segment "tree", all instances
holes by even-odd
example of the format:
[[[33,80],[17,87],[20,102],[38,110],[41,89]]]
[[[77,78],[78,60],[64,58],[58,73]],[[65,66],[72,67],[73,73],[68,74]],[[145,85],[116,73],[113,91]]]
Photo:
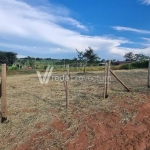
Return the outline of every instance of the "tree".
[[[111,59],[111,64],[114,65],[119,65],[119,60],[113,59],[112,61]]]
[[[2,51],[0,51],[0,63],[6,63],[7,61],[7,59],[4,52]]]
[[[130,53],[126,53],[124,56],[124,58],[126,58],[125,62],[126,61],[129,62],[129,70],[131,67],[131,62],[135,61],[135,54],[132,52],[128,52]]]
[[[81,52],[76,49],[79,61],[81,67],[81,63],[82,64],[86,63],[84,61],[84,54],[81,50]],[[84,66],[85,66],[85,65],[84,64]],[[85,70],[85,69],[84,68],[84,70]]]
[[[19,71],[22,67],[22,70],[25,65],[26,65],[27,61],[27,60],[23,58],[19,58],[19,60],[18,58],[16,62],[19,69]]]
[[[37,61],[41,61],[43,59],[41,58],[36,58]]]
[[[8,67],[9,66],[10,66],[16,61],[17,57],[17,53],[12,52],[8,52],[0,51],[0,63],[6,63]]]
[[[34,67],[35,65],[35,58],[30,58],[29,61],[30,68],[31,66],[33,70]]]
[[[35,67],[35,64],[36,58],[28,56],[22,59],[26,60],[22,63],[26,63],[24,64],[28,65],[33,68]]]
[[[84,52],[81,51],[81,52],[77,50],[76,50],[78,54],[78,59],[81,61],[83,61],[91,64],[92,63],[99,61],[100,58],[96,55],[98,54],[95,54],[93,49],[91,47],[87,47],[89,48],[84,50],[86,51]]]
[[[84,74],[85,72],[85,68],[86,70],[87,63],[92,64],[95,62],[98,62],[100,58],[96,55],[98,54],[95,54],[93,49],[91,47],[87,47],[89,48],[84,50],[86,51],[84,52],[81,51],[81,52],[76,49],[79,61],[84,63]]]
[[[103,59],[99,62],[104,63],[107,61],[104,59]]]
[[[126,60],[125,61],[131,62],[135,60],[135,54],[132,52],[128,52],[130,53],[126,53],[124,56],[124,57]]]
[[[142,62],[148,60],[149,57],[142,54],[135,54],[135,60],[139,62]]]
[[[100,58],[96,55],[98,54],[95,54],[93,49],[90,47],[87,48],[89,49],[85,49],[84,55],[83,55],[86,61],[91,64],[92,63],[99,61]]]
[[[83,61],[84,58],[84,54],[81,50],[81,52],[76,49],[79,61]]]
[[[76,57],[75,56],[72,60],[74,68],[75,67],[76,67],[78,63],[77,61],[78,61]]]

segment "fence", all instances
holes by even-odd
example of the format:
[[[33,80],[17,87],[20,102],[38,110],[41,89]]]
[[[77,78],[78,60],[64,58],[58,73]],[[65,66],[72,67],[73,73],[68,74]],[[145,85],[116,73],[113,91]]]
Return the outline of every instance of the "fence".
[[[1,105],[1,114],[2,118],[1,122],[3,123],[4,122],[7,120],[7,110],[6,93],[6,64],[2,64],[1,71],[1,85],[0,87],[1,91],[0,89]],[[104,80],[103,87],[104,85],[104,89],[103,96],[104,94],[104,99],[108,97],[109,87],[110,89],[109,85],[110,87],[109,83],[109,79],[110,73],[128,90],[126,91],[130,91],[130,90],[120,79],[110,68],[110,60],[109,63],[106,63],[105,68]],[[66,81],[65,80],[64,85],[66,96],[66,106],[68,109],[69,103],[69,83],[70,82]],[[149,58],[148,74],[148,87],[150,87],[150,60]],[[66,65],[67,72],[67,76],[70,77],[69,69],[69,65]]]
[[[87,71],[85,74],[82,72],[71,72],[70,78],[75,80],[67,81],[67,87],[64,81],[51,81],[46,85],[41,85],[36,74],[32,75],[23,76],[19,75],[13,76],[9,76],[7,79],[7,100],[9,113],[7,117],[6,113],[2,114],[4,118],[8,117],[9,123],[8,125],[2,126],[1,130],[0,139],[4,139],[2,140],[5,141],[9,140],[9,143],[5,144],[3,148],[0,147],[0,149],[11,149],[16,146],[16,147],[22,144],[21,141],[27,141],[31,138],[30,133],[37,134],[38,130],[40,132],[45,129],[48,129],[44,134],[50,135],[51,134],[57,135],[57,132],[50,127],[50,125],[55,119],[60,117],[64,119],[68,124],[71,129],[78,123],[76,119],[76,116],[85,118],[87,114],[92,113],[96,113],[100,111],[105,111],[108,105],[116,101],[118,97],[124,98],[133,97],[133,100],[137,96],[139,91],[142,93],[148,91],[147,84],[148,69],[143,69],[141,70],[122,70],[114,71],[110,72],[111,80],[108,86],[108,90],[109,98],[103,98],[104,93],[104,86],[103,82],[100,77],[98,81],[92,81],[91,77],[92,78],[96,79],[95,76],[98,76],[103,78],[104,74],[104,71],[96,72]],[[69,77],[69,65],[67,68],[67,73],[61,72],[55,72],[52,76],[61,76],[64,74]],[[131,92],[127,92],[118,80],[112,73],[114,73],[129,89],[130,87]],[[60,135],[58,135],[56,139],[50,141],[55,145]],[[5,79],[6,82],[6,74],[4,77],[5,68],[2,74],[2,80]],[[70,112],[73,110],[74,114],[73,120]],[[3,96],[6,95],[6,91],[2,90]],[[116,99],[110,100],[116,95]],[[4,111],[4,104],[1,103]],[[37,139],[41,139],[41,136],[38,136]],[[107,72],[105,76],[109,75],[109,72]],[[74,79],[74,75],[78,79],[76,80]],[[141,97],[139,100],[139,102],[143,100]],[[48,139],[43,138],[43,142]],[[3,85],[4,81],[2,81],[1,85]],[[6,97],[5,99],[5,104],[6,104]],[[80,121],[83,118],[79,118]],[[7,113],[6,106],[5,108]],[[47,141],[49,143],[50,140]]]

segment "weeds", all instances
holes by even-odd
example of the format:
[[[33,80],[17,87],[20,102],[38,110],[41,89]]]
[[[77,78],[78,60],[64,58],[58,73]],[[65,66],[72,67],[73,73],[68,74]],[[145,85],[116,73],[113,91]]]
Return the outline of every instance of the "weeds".
[[[121,114],[120,114],[122,119],[121,120],[122,123],[126,124],[131,121],[133,120],[133,119],[136,115],[136,110],[129,111],[124,109],[122,111],[121,109]]]

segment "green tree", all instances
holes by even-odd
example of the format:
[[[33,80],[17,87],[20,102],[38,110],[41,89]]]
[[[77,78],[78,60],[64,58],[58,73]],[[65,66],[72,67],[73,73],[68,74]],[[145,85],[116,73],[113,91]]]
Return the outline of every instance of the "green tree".
[[[149,57],[142,54],[135,54],[135,60],[139,62],[142,62],[148,60]]]
[[[126,60],[124,61],[133,62],[135,59],[135,54],[132,52],[128,52],[130,53],[126,53],[124,56],[124,57]]]
[[[19,58],[21,59],[17,59],[16,63],[20,70],[22,68],[23,70],[23,68],[26,64],[27,60],[23,58]]]
[[[0,63],[6,63],[7,61],[7,59],[5,53],[2,51],[0,51]]]
[[[72,60],[74,68],[75,67],[78,65],[78,60],[75,56]]]
[[[6,63],[8,67],[9,66],[10,66],[16,61],[17,57],[17,53],[12,52],[8,52],[0,51],[0,63]]]
[[[87,50],[86,48],[83,56],[84,58],[87,62],[88,63],[92,64],[99,61],[101,59],[96,55],[98,54],[95,54],[93,49],[90,47],[89,46]]]
[[[76,49],[78,57],[78,58],[80,62],[83,62],[84,66],[84,74],[86,69],[87,63],[92,64],[99,61],[101,59],[97,56],[98,55],[94,53],[94,51],[91,47],[87,47],[89,48],[84,50],[86,51],[84,52],[81,51],[81,52],[77,50]]]
[[[126,60],[124,61],[129,62],[129,70],[131,67],[131,62],[135,61],[135,54],[132,52],[128,52],[130,53],[126,53],[124,56],[124,57]]]
[[[29,63],[30,67],[34,68],[35,64],[35,59],[31,58],[30,60],[29,58]]]

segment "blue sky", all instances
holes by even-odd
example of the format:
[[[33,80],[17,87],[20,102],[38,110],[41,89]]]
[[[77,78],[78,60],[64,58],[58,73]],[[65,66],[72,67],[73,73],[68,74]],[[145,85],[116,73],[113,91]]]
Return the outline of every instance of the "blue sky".
[[[97,0],[60,0],[38,0],[34,1],[28,0],[0,0],[0,50],[17,52],[19,57],[30,56],[34,57],[66,58],[72,58],[77,57],[76,50],[83,51],[89,46],[93,48],[100,58],[111,59],[123,59],[124,54],[128,52],[141,53],[150,56],[150,0],[114,0],[116,1],[104,0],[99,1]]]

